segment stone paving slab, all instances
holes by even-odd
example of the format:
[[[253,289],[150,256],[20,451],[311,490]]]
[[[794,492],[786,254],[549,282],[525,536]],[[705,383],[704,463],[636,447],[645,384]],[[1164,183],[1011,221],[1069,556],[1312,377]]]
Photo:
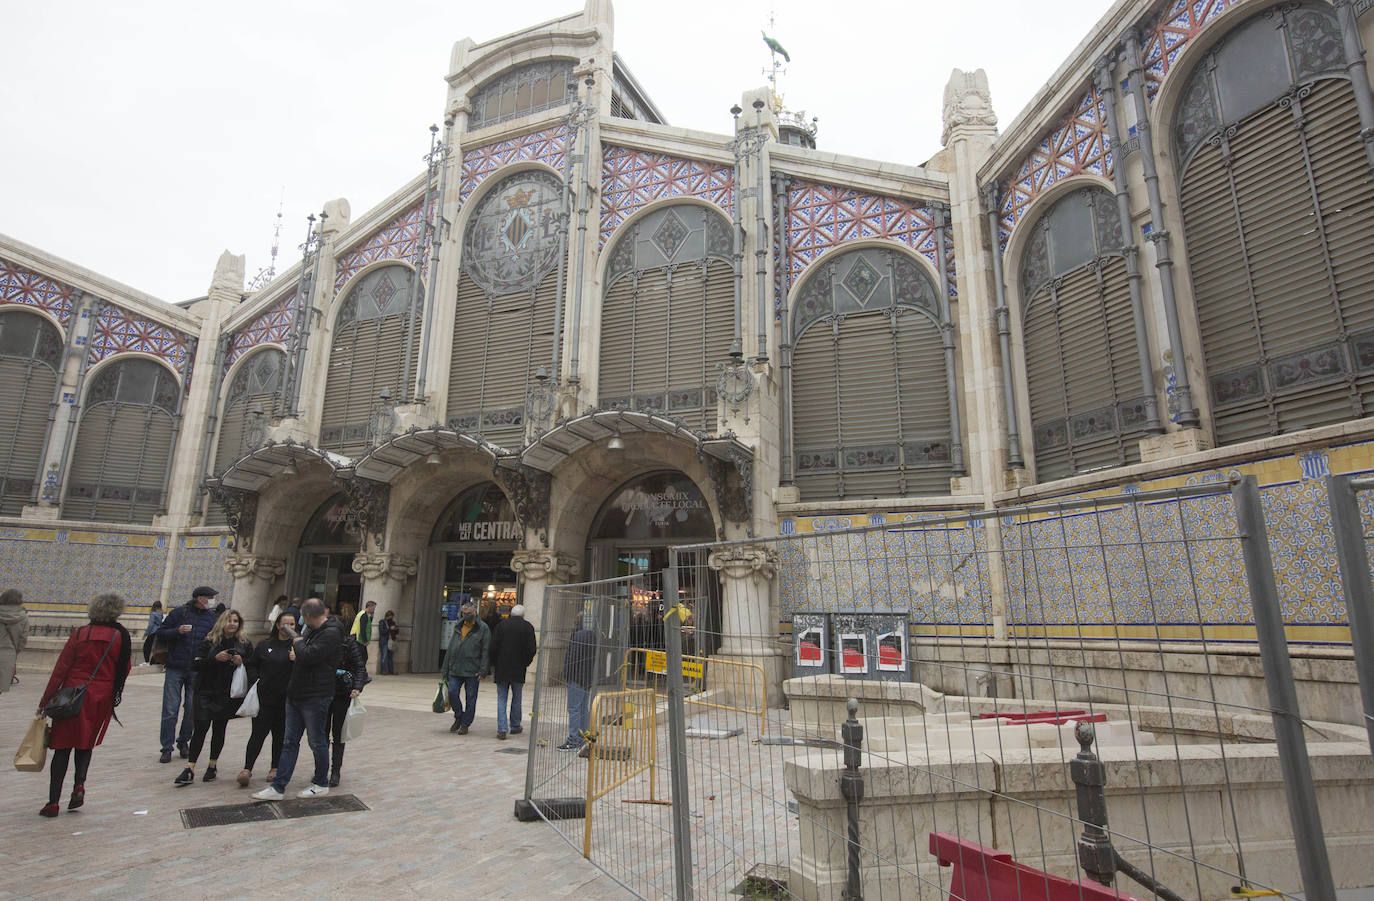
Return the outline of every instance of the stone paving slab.
[[[518,823],[511,811],[524,786],[525,755],[495,752],[523,745],[528,732],[501,742],[495,738],[495,688],[489,681],[482,684],[476,721],[466,737],[447,732],[451,718],[429,712],[438,679],[428,676],[378,676],[363,694],[368,710],[365,736],[348,745],[340,790],[359,796],[371,810],[298,819],[185,830],[178,811],[186,807],[241,803],[262,786],[267,767],[266,747],[249,789],[235,784],[249,730],[248,722],[231,723],[218,781],[179,788],[171,784],[183,765],[157,763],[162,677],[152,667],[138,667],[130,678],[119,713],[125,728],[114,725],[93,757],[84,809],[73,811],[48,820],[36,814],[46,800],[48,774],[19,773],[7,764],[0,773],[0,829],[6,872],[0,883],[0,901],[31,898],[206,899],[250,898],[297,899],[557,898],[620,899],[632,896],[566,844],[544,823]],[[28,724],[46,678],[21,670],[22,683],[0,698],[0,746],[12,754]],[[307,784],[311,763],[305,747],[289,793]]]

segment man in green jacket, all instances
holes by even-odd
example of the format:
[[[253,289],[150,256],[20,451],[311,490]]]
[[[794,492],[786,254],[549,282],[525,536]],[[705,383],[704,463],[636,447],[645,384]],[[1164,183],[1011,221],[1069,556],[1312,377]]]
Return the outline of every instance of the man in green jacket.
[[[454,627],[441,671],[447,681],[454,718],[450,731],[466,735],[475,716],[475,706],[479,685],[479,677],[489,670],[490,632],[486,624],[478,619],[476,607],[471,601],[460,607],[461,619]],[[464,696],[460,704],[460,688]]]

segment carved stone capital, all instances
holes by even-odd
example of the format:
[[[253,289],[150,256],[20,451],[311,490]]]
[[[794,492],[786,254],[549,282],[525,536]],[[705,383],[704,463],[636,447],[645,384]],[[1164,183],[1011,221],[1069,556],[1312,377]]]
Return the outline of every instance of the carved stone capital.
[[[579,575],[581,570],[580,561],[570,555],[545,549],[522,549],[514,552],[510,566],[514,572],[524,577],[526,581],[540,581],[553,577],[560,581],[566,581]]]
[[[385,580],[389,578],[402,583],[417,573],[417,561],[416,557],[391,553],[369,552],[355,554],[352,564],[353,571],[360,574],[365,581]]]
[[[727,579],[741,579],[750,578],[763,581],[774,579],[777,569],[777,554],[772,548],[761,545],[732,545],[710,552],[707,565],[713,570],[720,572]]]
[[[285,573],[286,563],[284,559],[250,554],[234,554],[227,557],[224,564],[225,570],[235,581],[260,579],[268,583]]]

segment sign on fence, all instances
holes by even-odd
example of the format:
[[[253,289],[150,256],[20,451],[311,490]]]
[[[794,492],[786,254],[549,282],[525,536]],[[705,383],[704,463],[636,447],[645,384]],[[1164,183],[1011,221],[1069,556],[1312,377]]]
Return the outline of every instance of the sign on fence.
[[[666,652],[661,650],[645,650],[645,671],[661,675],[667,675],[667,663]],[[684,679],[702,679],[704,675],[704,661],[699,660],[684,659],[682,666],[683,675]]]

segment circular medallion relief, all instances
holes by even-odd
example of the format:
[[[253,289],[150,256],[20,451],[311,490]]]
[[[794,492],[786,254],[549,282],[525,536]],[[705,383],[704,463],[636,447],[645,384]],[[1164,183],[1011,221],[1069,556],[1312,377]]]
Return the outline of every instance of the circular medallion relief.
[[[562,209],[562,184],[552,173],[521,172],[503,180],[482,198],[468,226],[464,241],[464,270],[489,294],[502,295],[534,287],[555,264],[557,259],[559,215]]]

